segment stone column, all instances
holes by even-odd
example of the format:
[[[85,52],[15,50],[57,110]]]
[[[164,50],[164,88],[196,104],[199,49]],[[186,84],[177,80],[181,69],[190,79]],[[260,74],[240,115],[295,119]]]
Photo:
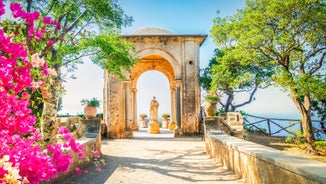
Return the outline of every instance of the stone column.
[[[130,96],[129,87],[127,84],[125,87],[125,129],[128,130],[130,129],[129,119],[130,113]]]
[[[133,89],[133,121],[136,122],[137,122],[137,89]]]
[[[180,97],[180,88],[178,85],[176,88],[176,101],[175,105],[177,106],[175,106],[176,112],[176,123],[178,128],[180,129],[181,127],[181,112]]]
[[[175,112],[176,108],[176,103],[175,105],[176,95],[175,96],[176,91],[174,87],[172,90],[171,88],[171,122],[176,122],[176,110]]]
[[[136,93],[137,89],[130,89],[130,118],[129,117],[130,126],[131,130],[136,131],[140,130],[139,129],[139,127],[137,123],[137,114],[136,107],[137,109],[136,98]]]
[[[132,104],[130,103],[132,103],[131,99],[132,95],[130,94],[129,81],[125,87],[125,126],[126,124],[125,129],[125,133],[124,137],[128,138],[132,138],[133,136],[133,130],[132,132],[130,125],[131,127],[131,121],[130,123],[131,119],[130,120],[131,112],[131,108],[130,108]]]

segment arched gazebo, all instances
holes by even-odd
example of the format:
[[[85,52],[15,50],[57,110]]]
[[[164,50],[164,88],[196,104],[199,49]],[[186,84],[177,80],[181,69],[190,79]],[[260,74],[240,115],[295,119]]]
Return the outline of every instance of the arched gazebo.
[[[127,74],[126,72],[124,81],[119,80],[117,76],[110,75],[105,70],[104,93],[104,120],[108,128],[108,133],[109,137],[114,138],[132,137],[131,125],[137,124],[137,82],[140,76],[145,72],[151,70],[159,71],[165,75],[169,82],[171,94],[171,120],[177,123],[178,128],[175,131],[175,135],[183,133],[198,133],[198,124],[200,117],[200,98],[199,75],[199,56],[200,46],[208,35],[178,35],[166,30],[158,28],[145,28],[134,32],[129,35],[121,36],[126,40],[134,44],[136,49],[134,56],[139,57],[140,61],[135,64]]]

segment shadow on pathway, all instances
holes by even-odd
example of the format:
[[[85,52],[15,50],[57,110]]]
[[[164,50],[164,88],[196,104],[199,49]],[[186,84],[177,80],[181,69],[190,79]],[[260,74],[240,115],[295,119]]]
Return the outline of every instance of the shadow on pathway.
[[[85,169],[89,171],[79,176],[75,175],[62,183],[67,184],[80,184],[84,183],[95,184],[109,183],[139,184],[147,183],[156,184],[162,184],[167,183],[171,184],[178,183],[200,183],[204,184],[213,183],[244,183],[243,180],[239,179],[231,172],[215,163],[205,155],[204,142],[199,138],[173,138],[172,132],[168,130],[161,131],[161,134],[147,134],[145,128],[135,133],[135,139],[118,139],[102,140],[102,151],[106,164],[102,167],[102,171],[96,171],[95,165],[91,164]]]

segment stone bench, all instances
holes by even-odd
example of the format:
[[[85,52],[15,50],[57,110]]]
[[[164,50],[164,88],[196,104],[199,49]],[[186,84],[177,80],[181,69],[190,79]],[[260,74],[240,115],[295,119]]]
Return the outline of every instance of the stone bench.
[[[208,130],[205,134],[206,151],[208,155],[219,163],[230,169],[240,178],[244,178],[247,183],[262,183],[266,184],[283,183],[292,184],[321,183],[326,184],[326,163],[313,160],[305,157],[297,156],[271,148],[251,142],[231,136],[227,135],[221,131],[215,130]]]

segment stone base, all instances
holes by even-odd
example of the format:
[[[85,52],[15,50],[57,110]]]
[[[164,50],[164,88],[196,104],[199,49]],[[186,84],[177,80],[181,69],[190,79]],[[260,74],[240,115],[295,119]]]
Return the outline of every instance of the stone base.
[[[140,120],[139,122],[139,126],[142,128],[146,128],[147,127],[147,123],[146,120]]]
[[[163,120],[162,123],[162,128],[164,128],[168,129],[169,128],[169,124],[170,124],[169,120]]]
[[[138,131],[139,129],[137,122],[131,122],[130,125],[130,129],[134,131]]]
[[[174,137],[183,136],[183,130],[181,128],[178,128],[174,129],[173,133],[174,135]]]
[[[151,134],[156,134],[160,133],[160,126],[159,122],[155,121],[150,121],[150,123],[148,125],[148,133]]]
[[[124,134],[125,132],[124,138],[133,138],[133,131],[131,130],[125,130]]]
[[[100,119],[82,119],[81,118],[80,123],[82,127],[82,133],[83,131],[82,137],[89,138],[96,138],[101,132],[101,123]]]
[[[175,122],[173,120],[169,125],[168,129],[170,130],[174,130],[177,126]]]

